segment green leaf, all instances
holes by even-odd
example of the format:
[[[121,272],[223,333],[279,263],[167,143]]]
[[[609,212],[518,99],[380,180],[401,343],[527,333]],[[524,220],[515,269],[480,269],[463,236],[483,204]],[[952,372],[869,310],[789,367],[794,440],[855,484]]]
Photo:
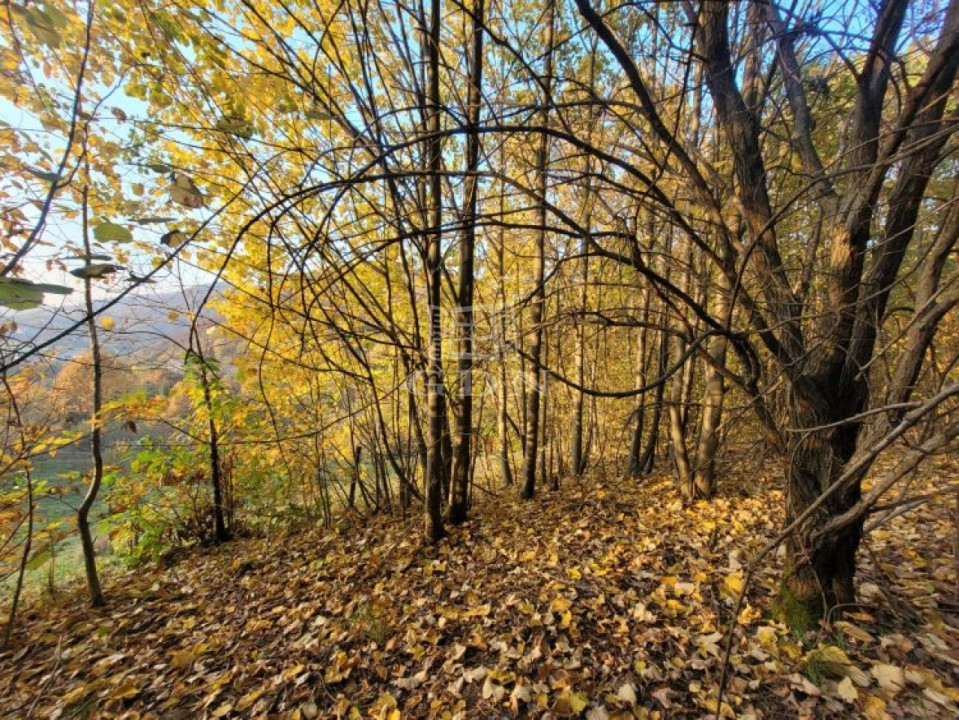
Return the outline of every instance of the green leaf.
[[[65,261],[73,260],[92,261],[106,261],[112,259],[110,255],[99,253],[92,253],[89,255],[73,255],[60,258]]]
[[[39,290],[44,293],[51,294],[68,295],[73,292],[72,288],[56,284],[38,283],[33,283],[33,288]]]
[[[143,166],[154,172],[160,174],[165,174],[170,172],[173,170],[169,166],[161,163],[147,163]]]
[[[44,294],[49,293],[65,295],[71,293],[72,289],[64,286],[49,284],[34,283],[30,281],[16,278],[0,278],[0,305],[16,310],[24,310],[36,308],[42,304]]]
[[[110,222],[103,222],[94,227],[94,237],[101,242],[116,242],[123,243],[133,241],[133,236],[129,229],[121,225]]]
[[[305,112],[305,116],[309,119],[323,121],[330,121],[332,118],[331,114],[326,110],[321,108],[314,108]]]
[[[223,116],[217,123],[215,128],[221,131],[234,134],[244,139],[250,139],[254,133],[254,128],[251,122],[241,115],[235,114]]]
[[[121,267],[117,265],[106,263],[88,265],[70,271],[71,274],[82,279],[97,279],[105,277],[116,272]]]
[[[60,175],[55,172],[38,170],[38,169],[27,167],[26,170],[31,174],[40,179],[50,183],[55,183],[60,180]]]
[[[141,284],[156,284],[156,281],[151,278],[139,276],[131,272],[127,278],[125,278],[125,282]]]
[[[39,42],[53,49],[59,49],[62,43],[62,39],[57,29],[58,24],[63,28],[66,24],[66,19],[59,11],[41,8],[36,6],[26,7],[12,5],[10,9],[26,23],[32,33]]]

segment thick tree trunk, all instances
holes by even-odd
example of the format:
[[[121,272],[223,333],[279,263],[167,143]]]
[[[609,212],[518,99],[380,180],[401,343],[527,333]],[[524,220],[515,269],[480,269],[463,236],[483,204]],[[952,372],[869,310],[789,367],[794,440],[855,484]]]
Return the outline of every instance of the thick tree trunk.
[[[787,541],[787,563],[780,590],[779,607],[784,620],[794,629],[803,630],[812,627],[834,607],[853,603],[855,599],[854,582],[857,552],[862,534],[862,521],[857,522],[834,533],[824,533],[823,529],[830,520],[851,508],[862,497],[858,479],[832,495],[802,523]],[[791,389],[790,418],[796,437],[791,443],[786,462],[787,496],[786,500],[787,524],[802,516],[840,477],[855,451],[860,426],[851,424],[819,429],[862,411],[861,405],[839,407],[836,398],[849,397],[835,382],[829,382],[820,377],[806,376],[794,382]]]

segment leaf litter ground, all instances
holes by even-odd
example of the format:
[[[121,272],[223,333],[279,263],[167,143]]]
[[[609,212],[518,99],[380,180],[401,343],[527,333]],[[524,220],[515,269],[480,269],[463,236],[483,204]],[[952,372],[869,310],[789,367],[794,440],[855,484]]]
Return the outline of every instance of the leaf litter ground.
[[[110,578],[106,610],[87,609],[79,587],[73,600],[31,608],[20,621],[12,647],[0,654],[0,711],[12,717],[269,718],[533,717],[656,718],[716,716],[752,718],[833,717],[955,717],[959,712],[959,620],[956,601],[955,525],[946,503],[929,504],[878,529],[863,548],[859,584],[863,606],[802,639],[773,619],[779,559],[772,559],[755,575],[736,625],[723,706],[716,701],[726,637],[749,558],[782,528],[782,494],[771,479],[707,503],[684,505],[666,478],[632,481],[594,476],[522,504],[508,494],[486,497],[468,523],[434,548],[421,543],[419,517],[346,522],[333,533],[314,530],[233,542],[212,550],[196,551],[170,568],[150,567]],[[933,489],[955,473],[955,465],[941,460],[920,484]]]

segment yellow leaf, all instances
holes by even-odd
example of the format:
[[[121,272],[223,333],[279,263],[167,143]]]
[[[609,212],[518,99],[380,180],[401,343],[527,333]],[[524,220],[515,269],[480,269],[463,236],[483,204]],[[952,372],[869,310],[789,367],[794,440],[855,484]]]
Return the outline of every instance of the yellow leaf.
[[[854,624],[844,620],[836,621],[836,627],[840,629],[845,635],[861,642],[873,642],[875,639],[870,633]]]
[[[243,696],[237,703],[235,709],[238,712],[243,712],[253,706],[263,693],[263,689],[252,691]]]
[[[348,677],[352,670],[352,666],[349,662],[346,653],[340,651],[334,656],[332,664],[327,667],[324,676],[325,681],[330,684],[334,684],[342,681]]]
[[[897,692],[905,687],[906,681],[904,670],[900,667],[887,664],[876,664],[871,668],[871,673],[881,687],[887,690]]]
[[[846,675],[846,669],[851,663],[847,655],[839,648],[835,646],[827,646],[810,650],[806,655],[805,660],[807,667],[815,667],[823,673],[837,677],[842,677]]]
[[[101,320],[101,324],[104,330],[108,331],[112,331],[115,325],[115,322],[113,318],[109,316],[104,316]]]
[[[891,720],[891,716],[886,711],[886,703],[882,699],[872,695],[867,695],[862,702],[863,715],[870,720]]]
[[[721,707],[719,707],[720,715],[722,717],[735,719],[736,715],[729,703],[723,701]],[[717,710],[718,703],[716,698],[707,698],[703,700],[703,706],[711,713],[715,715]]]
[[[616,696],[618,699],[630,705],[635,705],[638,699],[635,688],[631,683],[624,683],[619,689]]]
[[[176,669],[188,669],[191,667],[195,657],[192,650],[184,650],[173,653],[171,660],[171,666]]]
[[[739,573],[732,573],[734,574],[727,575],[724,580],[724,588],[732,596],[737,597],[742,591],[744,587],[744,581],[742,575]]]
[[[566,597],[558,596],[551,602],[550,609],[554,612],[563,613],[570,609],[572,605],[572,601]]]
[[[588,698],[585,694],[568,691],[564,691],[558,696],[551,709],[554,715],[562,717],[571,717],[577,715],[587,708],[589,704]]]
[[[847,702],[854,702],[860,694],[848,676],[838,683],[837,692],[840,698]]]
[[[88,684],[82,685],[64,694],[61,699],[65,707],[77,702],[93,692],[98,688],[102,681],[98,681]]]
[[[140,692],[139,686],[132,680],[126,680],[109,694],[111,699],[129,699],[137,696]]]
[[[490,602],[485,604],[472,608],[464,613],[463,616],[467,618],[472,617],[484,617],[489,615],[491,611],[491,606]]]

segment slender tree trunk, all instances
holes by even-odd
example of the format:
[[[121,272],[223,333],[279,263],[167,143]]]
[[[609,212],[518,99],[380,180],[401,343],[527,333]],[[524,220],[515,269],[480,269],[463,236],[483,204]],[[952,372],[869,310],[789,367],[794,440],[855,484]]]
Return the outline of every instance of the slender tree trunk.
[[[525,432],[522,498],[529,499],[534,496],[537,476],[537,462],[539,454],[540,416],[542,372],[542,348],[545,295],[545,252],[547,212],[546,199],[548,188],[547,169],[550,145],[548,136],[544,133],[539,136],[537,155],[537,188],[540,198],[537,216],[538,228],[534,254],[534,291],[531,303],[532,338],[530,347],[529,378],[527,393],[527,419]],[[541,116],[543,126],[548,124],[552,90],[555,0],[547,0],[546,50],[544,74],[544,97]]]
[[[669,426],[669,434],[677,477],[684,496],[688,498],[692,496],[692,472],[686,444],[686,426],[684,412],[685,369],[689,360],[678,367],[670,381],[668,410]],[[689,287],[691,252],[690,243],[681,237],[678,254],[680,265],[680,275],[677,285],[683,292],[687,292]],[[674,368],[681,363],[687,349],[686,328],[684,323],[678,322],[673,325],[679,333],[673,344],[673,356],[671,364]]]
[[[584,437],[584,416],[585,394],[580,390],[574,390],[575,398],[573,430],[571,456],[571,472],[576,477],[582,476],[586,465],[583,446]],[[587,155],[585,163],[585,182],[582,215],[582,226],[588,233],[591,229],[593,192],[593,155]],[[579,310],[585,313],[589,300],[589,237],[583,237],[581,244],[581,268]],[[575,379],[580,388],[584,386],[585,368],[585,323],[579,322],[576,327]],[[598,38],[594,38],[591,47],[588,78],[588,87],[595,87],[596,62]],[[587,132],[587,142],[592,144],[595,124],[598,119],[591,110]]]
[[[628,460],[627,477],[639,477],[642,473],[641,455],[645,420],[646,393],[644,392],[637,400],[635,411],[636,419],[631,441]],[[648,328],[644,325],[640,330],[637,351],[637,380],[641,387],[648,383],[648,375],[646,367]],[[642,322],[647,324],[649,316],[649,308],[651,293],[643,291],[643,307]]]
[[[429,412],[429,421],[425,503],[426,513],[426,536],[432,542],[438,542],[445,534],[442,517],[443,489],[447,476],[443,450],[444,429],[448,427],[442,372],[441,297],[442,265],[441,235],[442,213],[441,193],[442,189],[441,164],[439,68],[440,32],[440,0],[430,0],[430,23],[427,42],[428,56],[428,103],[427,132],[429,136],[427,151],[430,186],[428,196],[428,242],[427,263],[429,314],[429,350],[427,380],[427,400]]]
[[[640,464],[642,474],[650,474],[654,469],[665,391],[665,383],[660,382],[656,387],[650,431]],[[662,378],[668,369],[669,345],[669,337],[667,333],[661,331],[659,341],[658,364],[657,377]]]
[[[219,448],[219,436],[214,413],[214,404],[212,398],[211,385],[207,372],[205,357],[198,351],[197,355],[200,365],[200,379],[203,392],[204,402],[208,415],[209,447],[213,501],[214,525],[215,538],[217,542],[226,542],[229,538],[229,534],[224,520],[223,485]]]
[[[506,364],[507,332],[507,311],[505,249],[505,230],[501,224],[496,248],[497,266],[500,275],[498,279],[499,309],[497,316],[499,339],[498,344],[500,365],[499,372],[499,384],[497,395],[497,414],[498,438],[501,478],[504,485],[510,487],[513,483],[513,477],[510,453],[510,443],[508,409],[508,376]],[[505,216],[505,183],[501,183],[499,199],[499,217],[501,222]],[[500,148],[500,166],[506,166],[505,142]]]
[[[470,76],[468,95],[467,121],[468,129],[466,155],[467,175],[464,188],[464,234],[460,249],[460,268],[457,319],[458,347],[458,371],[460,383],[460,412],[456,418],[455,434],[457,443],[454,453],[452,488],[449,512],[450,523],[461,524],[467,517],[469,500],[468,493],[471,460],[473,375],[473,335],[474,253],[477,206],[480,139],[476,130],[479,120],[483,63],[483,26],[485,14],[484,0],[474,0]]]
[[[558,490],[558,482],[550,482],[550,468],[547,461],[547,444],[551,441],[547,430],[548,426],[548,408],[549,404],[548,385],[548,379],[545,373],[542,373],[542,386],[540,390],[540,397],[541,401],[539,423],[538,457],[539,485],[546,486],[548,482],[551,490]],[[543,350],[543,366],[548,367],[549,359],[549,346],[547,341]]]
[[[26,535],[20,561],[3,638],[0,642],[0,648],[6,648],[10,640],[16,619],[26,573],[32,549],[35,519],[35,505],[33,481],[32,473],[28,464],[23,471],[26,483],[27,497],[27,520]],[[13,420],[16,425],[19,441],[18,455],[22,456],[26,449],[22,417],[17,399],[4,373],[0,378],[9,400],[13,414]],[[957,518],[957,527],[959,527],[959,518]]]
[[[89,514],[96,500],[103,478],[102,433],[102,360],[92,296],[92,279],[87,275],[84,279],[84,297],[88,331],[91,347],[93,382],[93,408],[91,418],[91,441],[93,465],[93,475],[84,497],[77,511],[77,520],[91,605],[98,607],[105,604],[96,566],[95,547],[89,522]],[[89,215],[88,188],[84,185],[82,193],[82,229],[85,255],[85,263],[88,269],[92,261],[89,234]]]
[[[725,366],[728,342],[726,336],[719,335],[711,338],[708,351],[709,360],[705,365],[705,388],[700,430],[697,446],[693,484],[695,496],[709,498],[715,493],[715,463],[719,442],[719,431],[725,394],[724,376],[719,369]],[[729,287],[724,276],[719,274],[715,294],[715,317],[726,318],[729,308]]]

